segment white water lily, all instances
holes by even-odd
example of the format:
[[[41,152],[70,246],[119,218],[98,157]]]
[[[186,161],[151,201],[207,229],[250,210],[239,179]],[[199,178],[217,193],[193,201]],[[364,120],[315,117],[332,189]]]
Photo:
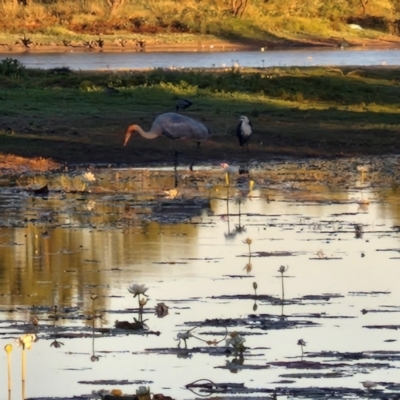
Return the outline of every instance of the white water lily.
[[[30,349],[33,343],[37,341],[37,337],[36,334],[25,334],[16,339],[17,345],[18,346],[22,346],[24,350],[25,349]]]
[[[84,172],[86,173],[82,174],[83,179],[85,179],[87,181],[91,182],[96,181],[96,179],[95,175],[91,172]]]
[[[226,339],[226,346],[231,346],[237,352],[242,354],[245,349],[245,348],[244,344],[246,340],[243,336],[235,332],[234,331],[231,335],[230,333],[230,338]]]
[[[240,335],[239,335],[232,337],[226,340],[226,344],[227,346],[231,346],[235,348],[242,346],[246,340],[245,339],[245,338]]]
[[[139,395],[143,395],[148,394],[150,393],[150,389],[149,387],[141,386],[140,385],[139,389],[136,390],[136,394]]]
[[[148,289],[144,284],[140,284],[134,283],[128,287],[128,291],[136,297],[136,296],[141,295],[143,295],[148,296],[145,294]]]

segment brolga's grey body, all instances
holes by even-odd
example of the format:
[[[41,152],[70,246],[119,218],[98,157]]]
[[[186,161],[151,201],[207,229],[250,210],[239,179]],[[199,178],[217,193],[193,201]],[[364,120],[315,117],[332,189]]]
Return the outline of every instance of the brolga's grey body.
[[[241,148],[242,147],[247,143],[247,147],[248,149],[248,144],[250,137],[252,134],[252,125],[247,116],[240,116],[240,121],[237,127],[237,135],[239,140],[239,144]]]
[[[158,115],[154,120],[149,131],[147,132],[142,129],[139,125],[130,125],[126,133],[125,138],[124,147],[127,144],[132,134],[136,132],[146,139],[154,139],[163,136],[175,140],[180,139],[191,140],[198,143],[198,145],[208,139],[210,135],[210,131],[204,124],[186,116],[175,113],[169,112]]]
[[[180,99],[178,99],[176,103],[176,110],[177,112],[180,108],[181,109],[183,110],[188,108],[193,104],[190,100],[182,98]]]

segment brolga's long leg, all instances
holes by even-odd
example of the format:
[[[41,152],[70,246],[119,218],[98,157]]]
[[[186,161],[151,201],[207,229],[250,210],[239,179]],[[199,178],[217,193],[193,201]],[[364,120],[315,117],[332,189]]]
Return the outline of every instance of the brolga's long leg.
[[[177,169],[178,165],[178,153],[175,149],[174,151],[174,170],[175,188],[179,187],[178,186],[178,173]]]

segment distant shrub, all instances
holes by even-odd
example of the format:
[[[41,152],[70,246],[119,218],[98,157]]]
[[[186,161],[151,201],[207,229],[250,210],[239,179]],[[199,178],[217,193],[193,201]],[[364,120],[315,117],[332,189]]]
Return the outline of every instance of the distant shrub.
[[[25,74],[26,70],[25,66],[18,60],[11,58],[7,58],[0,61],[0,75],[8,76],[9,77],[19,77]]]

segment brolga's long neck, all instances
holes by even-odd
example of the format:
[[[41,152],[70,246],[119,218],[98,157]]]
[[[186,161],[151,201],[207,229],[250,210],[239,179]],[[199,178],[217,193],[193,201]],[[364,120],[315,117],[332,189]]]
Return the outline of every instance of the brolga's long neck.
[[[127,144],[132,134],[135,132],[139,133],[141,136],[147,139],[154,139],[158,137],[159,135],[158,133],[154,132],[149,132],[143,131],[143,129],[138,125],[130,125],[127,130],[125,137],[124,147]]]

